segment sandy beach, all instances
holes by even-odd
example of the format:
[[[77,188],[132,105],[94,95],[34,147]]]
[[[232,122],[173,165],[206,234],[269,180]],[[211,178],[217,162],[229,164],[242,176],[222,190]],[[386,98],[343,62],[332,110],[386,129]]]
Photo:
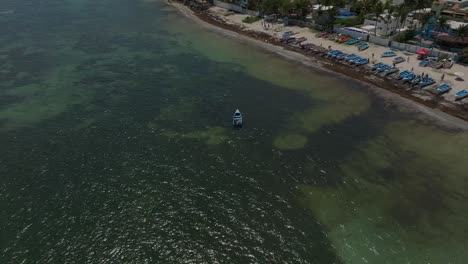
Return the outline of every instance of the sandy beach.
[[[303,37],[307,38],[307,42],[324,47],[341,50],[346,53],[356,53],[363,57],[369,58],[372,63],[382,62],[392,66],[393,57],[381,58],[380,56],[383,52],[390,51],[390,48],[369,43],[370,47],[366,50],[359,52],[356,45],[341,44],[334,41],[316,37],[316,33],[307,28],[303,28],[295,26],[284,26],[272,23],[270,28],[266,28],[262,26],[262,21],[258,21],[250,24],[244,23],[241,21],[248,16],[244,14],[234,14],[225,9],[217,7],[211,7],[209,12],[221,18],[227,23],[244,27],[247,30],[251,30],[265,33],[277,38],[281,38],[282,32],[291,31],[298,33],[294,36],[298,38]],[[455,63],[451,69],[435,69],[431,67],[420,67],[417,59],[417,55],[408,52],[396,51],[397,55],[408,60],[397,65],[401,71],[413,69],[416,74],[427,74],[440,83],[447,83],[452,85],[452,91],[442,96],[449,101],[455,101],[454,94],[459,91],[464,89],[468,89],[468,85],[466,80],[460,81],[456,79],[455,72],[463,72],[466,79],[468,76],[468,67],[463,66]],[[438,84],[425,88],[427,89],[434,88]],[[443,74],[445,75],[443,82],[441,79]]]
[[[466,81],[457,81],[451,72],[462,71],[466,71],[466,67],[459,65],[454,65],[453,69],[436,70],[432,68],[423,68],[418,66],[419,62],[416,58],[416,54],[404,54],[398,51],[398,56],[410,57],[409,61],[403,62],[398,65],[402,70],[414,68],[417,73],[419,68],[427,71],[420,70],[420,73],[428,73],[430,77],[435,78],[440,84],[440,78],[445,71],[444,83],[449,83],[455,85],[450,94],[445,94],[442,103],[437,101],[438,107],[428,100],[428,96],[420,95],[416,96],[386,87],[384,90],[380,89],[374,89],[375,86],[384,87],[386,83],[385,79],[376,78],[375,76],[371,76],[364,78],[354,78],[360,73],[349,74],[345,71],[340,71],[340,67],[334,67],[333,63],[316,59],[271,43],[267,40],[261,40],[244,35],[207,22],[185,5],[175,2],[168,2],[186,16],[206,28],[229,37],[232,37],[239,41],[247,42],[284,57],[301,63],[307,66],[344,75],[344,77],[351,78],[356,81],[362,81],[363,84],[372,89],[375,93],[389,101],[399,104],[404,108],[412,112],[424,113],[425,116],[441,121],[443,125],[453,128],[468,130],[468,123],[461,119],[468,120],[468,114],[465,114],[465,110],[454,109],[465,103],[451,103],[450,100],[454,101],[454,92],[465,88]],[[357,49],[356,46],[350,46],[336,43],[336,42],[315,37],[315,33],[306,28],[294,27],[287,27],[275,25],[265,30],[260,21],[250,24],[241,23],[246,16],[242,14],[232,14],[226,15],[229,11],[216,7],[212,7],[207,11],[225,24],[234,26],[243,30],[248,33],[257,32],[260,34],[268,35],[274,38],[279,38],[281,32],[290,31],[299,32],[294,36],[299,37],[305,36],[308,40],[306,41],[325,47],[332,46],[332,49],[339,49],[346,52],[356,53]],[[358,55],[368,56],[371,62],[382,62],[390,64],[393,58],[385,58],[381,59],[379,55],[383,52],[390,49],[372,44],[370,48]],[[371,58],[374,52],[374,59]]]

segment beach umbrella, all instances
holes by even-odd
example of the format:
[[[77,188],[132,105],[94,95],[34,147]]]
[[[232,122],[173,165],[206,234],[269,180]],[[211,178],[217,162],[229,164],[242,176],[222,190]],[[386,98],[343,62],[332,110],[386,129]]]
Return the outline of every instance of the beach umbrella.
[[[429,51],[425,49],[418,49],[417,52],[417,54],[424,55],[428,55],[429,53]]]

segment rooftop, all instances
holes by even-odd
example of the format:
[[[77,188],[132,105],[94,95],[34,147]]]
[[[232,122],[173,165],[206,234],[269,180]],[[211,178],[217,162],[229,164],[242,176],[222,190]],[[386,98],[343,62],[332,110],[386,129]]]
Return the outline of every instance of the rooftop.
[[[468,44],[468,38],[462,38],[454,36],[451,36],[447,34],[441,34],[435,37],[435,38],[442,41],[454,43],[464,44],[464,45]]]
[[[447,14],[463,14],[465,13],[461,11],[451,10],[443,10],[442,13]]]
[[[461,22],[450,20],[448,20],[447,23],[452,29],[456,29],[460,27],[461,26],[468,25],[468,23]]]

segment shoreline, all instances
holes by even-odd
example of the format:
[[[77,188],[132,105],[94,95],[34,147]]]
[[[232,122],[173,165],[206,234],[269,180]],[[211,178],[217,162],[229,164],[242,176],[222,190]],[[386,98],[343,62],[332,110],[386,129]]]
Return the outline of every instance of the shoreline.
[[[305,53],[304,50],[283,44],[277,38],[262,32],[258,32],[250,30],[247,31],[238,25],[228,24],[205,11],[194,10],[186,6],[179,2],[170,0],[166,2],[187,17],[206,29],[235,39],[241,42],[245,42],[281,56],[287,59],[298,62],[308,67],[338,75],[344,78],[349,78],[362,84],[374,93],[391,101],[400,102],[406,107],[410,106],[413,109],[428,116],[442,121],[451,127],[455,127],[464,130],[468,130],[468,105],[462,106],[440,99],[435,96],[429,97],[407,92],[394,84],[386,78],[382,78],[372,75],[364,75],[362,68],[355,70],[339,63],[335,63],[320,56],[316,56]]]

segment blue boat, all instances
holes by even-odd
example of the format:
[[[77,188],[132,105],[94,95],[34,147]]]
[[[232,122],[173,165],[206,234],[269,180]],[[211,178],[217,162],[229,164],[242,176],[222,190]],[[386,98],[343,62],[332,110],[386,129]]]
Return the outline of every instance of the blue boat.
[[[353,45],[359,42],[360,40],[360,38],[354,38],[346,42],[346,44],[351,45]]]
[[[406,70],[402,72],[400,72],[400,73],[397,77],[397,79],[402,79],[410,74],[411,74],[411,72],[407,70]]]
[[[307,40],[307,38],[303,37],[299,38],[297,38],[294,42],[294,44],[299,44]]]
[[[406,60],[404,58],[400,56],[401,57],[397,57],[393,59],[393,63],[396,64],[404,62]]]
[[[415,74],[411,72],[411,73],[408,74],[404,76],[402,80],[403,80],[404,84],[406,82],[411,82],[415,77],[416,79],[416,75]]]
[[[335,56],[343,52],[339,51],[340,50],[332,50],[328,52],[327,52],[326,56],[329,57],[331,57],[335,55]]]
[[[380,62],[378,63],[377,63],[372,66],[371,65],[371,70],[373,70],[373,71],[380,67],[384,65],[384,63]]]
[[[348,55],[343,59],[347,62],[349,62],[349,61],[354,59],[358,57],[358,56],[354,54],[350,54]]]
[[[283,39],[283,41],[282,42],[286,44],[288,44],[296,41],[296,38],[295,37],[292,37],[288,38]]]
[[[395,67],[393,67],[389,69],[384,71],[382,74],[382,76],[386,76],[397,72],[399,71],[399,68]]]
[[[334,58],[337,60],[341,60],[346,59],[344,58],[348,55],[344,53],[338,55]]]
[[[396,56],[396,52],[392,51],[388,51],[383,53],[382,53],[381,57],[391,57]]]
[[[445,83],[440,85],[436,88],[436,91],[439,95],[442,94],[449,92],[452,88],[451,85]]]
[[[333,59],[342,54],[344,53],[342,52],[338,50],[338,51],[334,53],[330,56],[329,57],[333,58]]]
[[[358,56],[357,56],[353,58],[348,61],[349,64],[351,65],[355,64],[358,65],[358,61],[360,63],[364,62],[362,60],[364,59]],[[362,65],[361,63],[360,65]]]
[[[383,72],[392,68],[393,67],[385,64],[383,65],[376,69],[376,70],[378,73]]]
[[[428,66],[428,64],[432,61],[428,58],[426,58],[420,62],[419,65],[419,66],[424,67]]]
[[[369,48],[369,44],[368,43],[364,43],[362,45],[361,43],[358,47],[358,50],[361,51],[365,50]]]
[[[233,115],[233,126],[236,127],[242,127],[243,121],[242,116],[239,110],[237,109]]]
[[[367,58],[359,58],[355,60],[354,61],[355,65],[358,66],[364,65],[368,63],[369,63],[369,59]]]
[[[461,100],[468,97],[468,90],[462,90],[458,92],[455,95],[455,99],[457,100]]]
[[[422,78],[422,79],[419,83],[419,85],[421,88],[424,87],[431,85],[435,83],[435,80],[429,77],[425,77],[427,78]]]
[[[423,77],[424,76],[419,75],[415,76],[413,80],[410,82],[412,86],[419,84],[420,80],[421,81]]]

